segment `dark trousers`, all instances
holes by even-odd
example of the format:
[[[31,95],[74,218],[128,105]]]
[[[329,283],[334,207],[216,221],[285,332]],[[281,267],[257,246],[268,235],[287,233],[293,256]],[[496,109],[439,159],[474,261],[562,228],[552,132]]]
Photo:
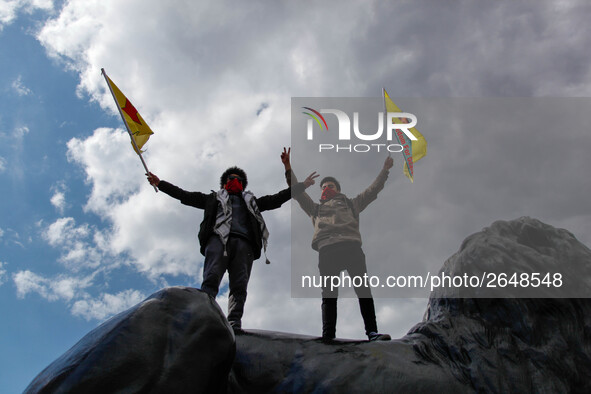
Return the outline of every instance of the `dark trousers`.
[[[201,289],[210,295],[215,298],[218,293],[220,284],[224,274],[227,269],[229,277],[229,285],[228,320],[233,328],[241,328],[241,320],[243,315],[247,294],[247,288],[253,262],[253,255],[252,248],[249,241],[242,237],[230,235],[227,242],[226,249],[227,256],[224,256],[224,247],[219,237],[214,234],[208,241],[205,251],[205,257],[203,279]]]
[[[321,276],[338,276],[343,270],[347,270],[349,276],[353,277],[358,276],[363,277],[367,272],[365,257],[360,245],[356,243],[345,242],[327,246],[319,250],[319,271]],[[337,306],[338,288],[332,290],[328,287],[322,287],[322,334],[323,338],[331,339],[336,337]],[[354,289],[359,300],[359,304],[361,313],[364,323],[366,335],[372,332],[377,332],[377,326],[374,302],[372,296],[370,287],[355,287]]]

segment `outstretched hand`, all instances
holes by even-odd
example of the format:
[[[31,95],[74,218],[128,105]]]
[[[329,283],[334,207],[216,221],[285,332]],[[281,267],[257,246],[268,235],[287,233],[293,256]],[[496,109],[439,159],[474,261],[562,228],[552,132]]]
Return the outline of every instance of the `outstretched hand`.
[[[146,175],[149,182],[152,186],[158,187],[160,180],[157,176],[150,172],[149,171]]]
[[[286,171],[291,169],[290,158],[290,154],[291,148],[288,148],[287,151],[285,147],[284,146],[283,151],[281,154],[281,160],[284,165]]]
[[[315,171],[309,175],[304,181],[303,183],[304,183],[305,188],[307,188],[312,185],[315,184],[315,179],[321,175],[317,174]]]
[[[384,164],[383,168],[387,170],[388,170],[393,167],[393,158],[390,156],[388,156],[385,161]]]

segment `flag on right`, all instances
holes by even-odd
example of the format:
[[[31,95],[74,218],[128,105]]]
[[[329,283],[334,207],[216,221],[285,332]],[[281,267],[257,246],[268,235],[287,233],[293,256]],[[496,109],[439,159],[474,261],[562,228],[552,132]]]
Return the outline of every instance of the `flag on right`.
[[[418,139],[416,141],[411,140],[409,145],[407,141],[397,141],[403,146],[408,146],[410,148],[408,154],[403,151],[404,161],[404,166],[403,170],[405,175],[414,183],[414,177],[413,172],[415,163],[427,154],[427,144],[423,135],[414,127],[413,127],[408,130]],[[383,88],[384,100],[387,113],[394,112],[403,112],[390,98],[385,89]],[[406,123],[402,119],[394,118],[392,123]],[[399,138],[397,133],[395,133],[398,139]]]

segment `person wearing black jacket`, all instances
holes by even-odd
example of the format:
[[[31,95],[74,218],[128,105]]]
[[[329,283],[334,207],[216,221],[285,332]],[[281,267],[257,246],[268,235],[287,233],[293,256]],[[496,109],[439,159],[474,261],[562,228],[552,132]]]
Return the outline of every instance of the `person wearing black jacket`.
[[[315,175],[311,174],[305,181],[294,185],[275,194],[258,198],[245,189],[248,183],[246,173],[238,167],[230,167],[220,177],[220,190],[211,193],[189,192],[159,178],[150,171],[147,175],[148,181],[164,193],[179,200],[183,204],[204,210],[204,218],[200,225],[198,236],[201,254],[205,256],[203,278],[201,289],[214,298],[217,296],[223,275],[228,270],[230,291],[228,306],[228,320],[235,333],[242,333],[241,323],[247,294],[247,288],[253,261],[261,257],[261,249],[266,249],[269,234],[261,212],[278,208],[293,196],[301,193],[314,182]]]

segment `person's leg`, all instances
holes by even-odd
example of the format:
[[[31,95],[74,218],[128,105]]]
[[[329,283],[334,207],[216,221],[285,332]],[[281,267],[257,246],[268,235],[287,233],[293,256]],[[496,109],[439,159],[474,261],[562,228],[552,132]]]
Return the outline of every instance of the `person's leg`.
[[[240,237],[230,236],[228,243],[228,254],[230,258],[228,268],[230,287],[228,306],[228,320],[233,328],[236,330],[241,330],[241,321],[247,296],[247,287],[251,272],[253,261],[253,254],[251,246],[247,240]]]
[[[377,333],[377,323],[376,318],[375,307],[373,298],[359,298],[359,304],[361,313],[364,323],[365,332],[368,336],[372,333]]]
[[[377,333],[377,325],[374,301],[372,297],[371,288],[369,286],[355,287],[354,289],[359,300],[360,311],[364,322],[365,333],[369,336],[370,333]],[[362,277],[367,274],[367,270],[365,256],[360,246],[354,246],[356,247],[351,247],[346,255],[347,271],[352,278],[357,277]]]
[[[330,340],[336,337],[337,306],[337,298],[322,298],[322,303],[321,307],[322,311],[322,338],[326,340]]]
[[[220,284],[227,267],[228,261],[227,256],[224,256],[224,247],[220,239],[217,235],[209,237],[205,250],[205,256],[203,274],[203,282],[200,288],[211,296],[215,298],[218,293]]]
[[[337,308],[338,288],[332,289],[330,287],[322,286],[322,303],[321,307],[322,315],[322,338],[326,340],[330,340],[336,337]],[[333,247],[325,247],[319,251],[319,262],[318,266],[320,275],[323,281],[325,277],[335,276],[340,273],[338,250]],[[331,284],[331,280],[328,280],[327,284]]]

